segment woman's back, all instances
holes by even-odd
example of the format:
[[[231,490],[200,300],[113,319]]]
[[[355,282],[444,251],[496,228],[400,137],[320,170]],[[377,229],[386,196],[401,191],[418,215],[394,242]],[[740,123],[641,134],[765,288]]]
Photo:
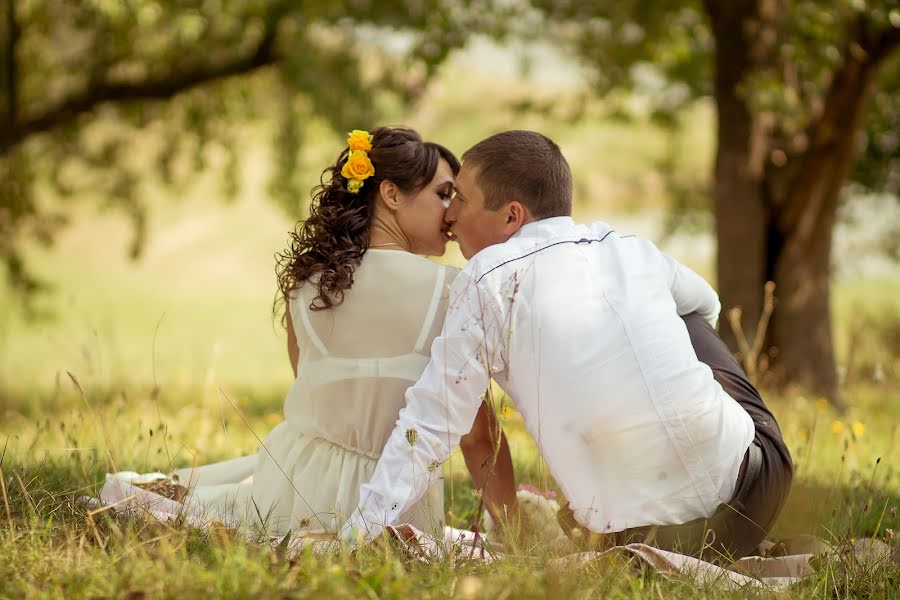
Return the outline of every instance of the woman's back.
[[[285,417],[287,422],[304,434],[322,438],[341,447],[372,457],[380,455],[404,402],[404,392],[420,375],[428,361],[432,341],[440,331],[447,308],[448,288],[458,271],[403,251],[369,249],[353,276],[353,284],[340,305],[328,310],[312,311],[308,308],[315,289],[312,285],[302,286],[291,299],[290,311],[300,353],[296,379],[285,400]]]

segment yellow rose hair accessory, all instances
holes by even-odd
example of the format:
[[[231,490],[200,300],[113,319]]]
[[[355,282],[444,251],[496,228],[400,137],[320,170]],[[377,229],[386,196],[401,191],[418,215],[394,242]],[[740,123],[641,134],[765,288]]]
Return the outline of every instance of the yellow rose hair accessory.
[[[358,193],[359,189],[363,186],[363,181],[358,179],[350,179],[347,185],[347,189],[352,193]]]
[[[372,149],[372,143],[373,136],[366,131],[362,130],[354,130],[348,134],[347,144],[350,150],[359,150],[367,152]]]
[[[347,179],[347,189],[352,193],[358,193],[366,178],[374,175],[374,168],[367,154],[372,148],[372,142],[373,136],[364,130],[353,130],[348,135],[347,141],[349,152],[346,162],[341,171],[341,175]]]

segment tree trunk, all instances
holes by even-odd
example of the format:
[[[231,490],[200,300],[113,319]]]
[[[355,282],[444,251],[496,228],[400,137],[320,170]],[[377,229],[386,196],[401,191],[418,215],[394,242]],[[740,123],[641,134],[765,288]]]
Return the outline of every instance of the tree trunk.
[[[718,143],[715,166],[714,203],[718,247],[717,262],[718,284],[724,312],[736,306],[742,308],[744,332],[751,338],[761,315],[764,282],[774,280],[777,301],[763,349],[777,348],[774,372],[784,384],[798,385],[842,405],[837,386],[830,313],[830,252],[839,196],[855,159],[857,138],[866,101],[872,89],[876,67],[881,56],[862,47],[885,49],[884,41],[871,37],[861,18],[856,38],[850,34],[842,65],[836,72],[824,99],[822,114],[814,117],[807,132],[808,146],[789,155],[779,148],[775,132],[776,116],[753,113],[741,88],[755,70],[775,68],[779,23],[787,7],[777,0],[747,0],[725,3],[705,0],[716,44],[715,87],[718,123]],[[723,318],[722,336],[731,343],[734,338]]]
[[[877,64],[872,55],[862,51],[851,41],[844,64],[835,75],[825,99],[823,115],[810,127],[810,148],[802,155],[795,158],[798,164],[783,198],[778,198],[775,225],[783,242],[774,258],[774,278],[780,303],[773,317],[770,340],[779,349],[780,363],[786,380],[832,399],[838,406],[843,406],[837,388],[830,314],[830,260],[832,237],[840,194],[856,159],[858,137],[865,106],[872,90]]]
[[[754,47],[759,37],[747,35],[748,27],[760,27],[758,0],[742,0],[738,2],[722,2],[707,0],[705,4],[716,43],[714,88],[717,113],[717,148],[714,173],[713,202],[717,240],[717,282],[723,307],[723,317],[720,321],[720,334],[735,350],[735,337],[724,315],[734,307],[741,307],[743,331],[753,332],[762,312],[763,292],[769,269],[767,244],[772,214],[764,200],[766,190],[759,155],[760,143],[765,142],[767,124],[754,115],[746,99],[739,91],[741,84],[769,55],[766,48]]]
[[[767,347],[778,349],[774,366],[775,381],[784,384],[795,385],[828,399],[841,408],[843,403],[838,394],[830,312],[830,256],[835,210],[831,208],[828,215],[823,215],[814,235],[801,252],[794,253],[784,250],[776,256],[776,267],[772,278],[776,285],[777,306],[773,313],[767,338]],[[790,246],[792,241],[789,237],[783,247]]]

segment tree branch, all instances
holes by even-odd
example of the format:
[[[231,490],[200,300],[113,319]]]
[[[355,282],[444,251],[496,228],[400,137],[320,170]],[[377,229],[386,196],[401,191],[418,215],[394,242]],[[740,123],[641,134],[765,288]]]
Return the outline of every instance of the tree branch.
[[[860,15],[851,26],[851,33],[843,51],[843,63],[835,71],[825,96],[821,115],[809,124],[807,134],[810,144],[784,197],[790,200],[778,217],[779,228],[785,233],[790,232],[801,240],[809,238],[820,215],[826,215],[832,210],[852,166],[858,132],[871,90],[879,62],[900,43],[900,31],[896,28],[873,32],[864,15]]]
[[[871,50],[872,57],[873,61],[877,63],[884,59],[900,46],[900,27],[890,27],[880,33],[877,37]]]
[[[273,26],[267,32],[253,52],[224,63],[215,65],[204,65],[169,74],[160,78],[132,83],[99,84],[65,100],[39,114],[27,118],[23,121],[14,123],[12,127],[0,134],[0,155],[35,134],[49,131],[73,121],[82,114],[89,112],[101,103],[140,100],[164,100],[194,88],[217,80],[248,73],[277,62],[280,58],[275,49],[275,34]]]

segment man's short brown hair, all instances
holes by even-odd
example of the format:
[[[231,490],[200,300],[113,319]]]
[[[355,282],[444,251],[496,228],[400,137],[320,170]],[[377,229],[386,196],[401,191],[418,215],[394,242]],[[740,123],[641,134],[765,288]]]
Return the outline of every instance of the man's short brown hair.
[[[478,143],[463,154],[463,161],[477,169],[476,179],[484,195],[485,209],[496,210],[511,200],[519,200],[536,220],[557,216],[570,216],[572,212],[573,183],[570,168],[558,145],[544,135],[531,131],[513,130],[496,134]]]

